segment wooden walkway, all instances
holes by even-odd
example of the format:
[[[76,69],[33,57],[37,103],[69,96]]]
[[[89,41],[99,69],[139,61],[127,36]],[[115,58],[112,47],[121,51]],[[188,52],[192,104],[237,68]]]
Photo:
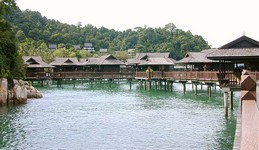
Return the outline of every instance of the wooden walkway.
[[[251,72],[246,74],[242,75],[241,89],[241,93],[240,104],[237,117],[236,133],[235,137],[234,150],[258,150],[259,148],[259,110],[258,108],[259,104],[258,100],[259,96],[259,83],[255,83],[258,81],[258,73]]]
[[[237,79],[234,76],[232,72],[230,72],[224,73],[224,78],[220,78],[220,72],[218,71],[178,71],[166,72],[156,71],[151,73],[141,72],[136,72],[136,79],[161,79],[179,81],[185,81],[187,80],[205,82],[217,82],[224,81],[229,83],[230,84],[235,84],[237,83]]]

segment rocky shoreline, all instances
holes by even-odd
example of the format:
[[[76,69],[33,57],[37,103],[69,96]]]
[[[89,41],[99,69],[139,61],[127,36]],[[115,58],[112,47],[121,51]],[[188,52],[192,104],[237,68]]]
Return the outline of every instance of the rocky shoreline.
[[[8,82],[8,80],[4,78],[0,79],[0,105],[13,104],[22,104],[27,103],[27,100],[31,98],[41,98],[43,97],[41,93],[35,88],[26,81],[20,80],[13,80]]]

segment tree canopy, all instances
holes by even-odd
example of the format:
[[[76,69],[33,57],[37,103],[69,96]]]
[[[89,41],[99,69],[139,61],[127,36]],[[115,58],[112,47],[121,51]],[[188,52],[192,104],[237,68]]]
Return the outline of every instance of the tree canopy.
[[[48,18],[42,16],[39,12],[27,10],[23,11],[16,9],[13,13],[5,17],[12,26],[19,44],[19,47],[23,55],[40,55],[44,58],[50,58],[56,55],[69,56],[75,56],[79,57],[90,56],[74,50],[73,45],[81,45],[81,48],[86,43],[92,43],[96,51],[102,48],[108,49],[108,52],[112,54],[118,51],[124,51],[130,49],[136,49],[137,52],[170,52],[175,59],[181,59],[187,51],[199,51],[203,49],[209,48],[208,43],[204,40],[202,36],[194,35],[189,31],[187,32],[177,28],[173,23],[169,23],[163,28],[137,27],[134,29],[130,29],[123,31],[117,31],[113,29],[108,29],[104,27],[98,28],[90,24],[83,26],[81,22],[77,22],[76,25],[71,25],[54,20],[46,19]],[[64,45],[63,47],[58,49],[58,52],[50,52],[47,48],[48,44]]]
[[[0,77],[9,78],[23,78],[24,76],[24,69],[22,57],[19,55],[18,50],[16,43],[16,38],[11,26],[3,17],[6,14],[10,12],[11,8],[16,8],[16,4],[14,0],[4,0],[0,1]]]

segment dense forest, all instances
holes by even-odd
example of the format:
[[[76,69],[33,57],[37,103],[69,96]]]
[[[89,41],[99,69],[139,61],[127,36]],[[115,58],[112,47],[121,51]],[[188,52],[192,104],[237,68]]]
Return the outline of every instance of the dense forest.
[[[126,50],[130,49],[134,49],[138,52],[170,52],[175,60],[181,59],[187,51],[199,51],[203,49],[209,48],[208,43],[204,40],[202,36],[194,35],[189,31],[186,32],[175,27],[174,23],[169,23],[162,28],[138,27],[134,29],[130,29],[123,31],[117,31],[113,29],[108,29],[104,27],[98,28],[90,24],[84,26],[79,22],[75,25],[71,25],[54,20],[46,19],[48,18],[42,16],[39,12],[27,10],[21,11],[18,7],[9,14],[5,16],[5,19],[12,25],[18,44],[21,55],[41,55],[45,61],[51,61],[52,58],[56,56],[63,57],[87,57],[95,55],[98,55],[99,49],[103,48],[108,49],[108,53],[114,54],[119,51],[119,58],[126,60]],[[83,46],[84,43],[92,43],[97,53],[92,54],[82,50],[81,51],[73,49],[73,45],[79,45]],[[58,49],[54,51],[50,51],[48,48],[49,43],[58,45]]]
[[[16,7],[16,4],[14,0],[1,0],[0,3],[0,78],[14,79],[15,78],[23,78],[25,73],[25,70],[23,65],[23,61],[21,55],[19,54],[16,39],[15,34],[12,29],[12,26],[4,19],[4,15],[9,14],[10,12],[10,8],[12,8],[12,9]]]

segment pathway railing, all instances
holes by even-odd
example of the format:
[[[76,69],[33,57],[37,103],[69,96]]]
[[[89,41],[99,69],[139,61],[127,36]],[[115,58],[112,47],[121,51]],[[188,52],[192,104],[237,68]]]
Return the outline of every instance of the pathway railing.
[[[74,72],[43,72],[27,73],[26,78],[30,80],[37,79],[57,79],[76,78],[80,79],[95,78],[118,79],[135,79],[133,78],[140,79],[155,79],[176,80],[186,80],[212,82],[218,82],[222,85],[224,84],[231,85],[235,85],[239,83],[238,79],[234,74],[233,72],[229,71],[224,73],[217,71],[174,71],[164,72],[160,71],[148,72],[90,72],[76,71]],[[251,72],[249,73],[255,75],[257,80],[259,80],[259,72]]]
[[[135,78],[140,79],[157,79],[176,80],[189,80],[196,81],[215,82],[219,82],[222,84],[229,84],[227,85],[233,84],[237,84],[238,80],[233,73],[234,72],[225,72],[224,74],[218,71],[177,71],[165,72],[159,71],[156,71],[152,72],[137,72]]]
[[[259,75],[257,72],[251,72],[247,71],[242,75],[240,103],[240,111],[238,112],[237,123],[235,141],[233,150],[259,149],[259,110],[257,104],[258,99],[259,97],[257,92],[259,91],[258,88],[259,87],[256,82],[257,82]]]
[[[135,73],[133,72],[96,72],[83,72],[77,71],[75,72],[55,72],[49,73],[43,72],[27,73],[26,78],[29,79],[48,79],[46,78],[55,79],[91,79],[95,78],[96,79],[131,79],[135,78]]]

